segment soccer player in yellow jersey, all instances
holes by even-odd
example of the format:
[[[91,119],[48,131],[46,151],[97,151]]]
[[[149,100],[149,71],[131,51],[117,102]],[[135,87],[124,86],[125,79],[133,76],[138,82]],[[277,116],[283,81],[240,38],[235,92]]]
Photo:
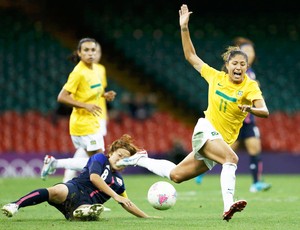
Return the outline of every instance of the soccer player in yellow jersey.
[[[41,173],[41,177],[44,181],[49,174],[54,174],[57,168],[62,168],[66,169],[65,174],[63,180],[65,182],[71,179],[76,175],[76,171],[81,171],[86,164],[89,158],[89,156],[84,146],[79,147],[81,148],[77,148],[75,155],[74,153],[74,158],[55,159],[52,155],[46,155],[44,160],[44,164]],[[96,41],[96,52],[94,62],[99,68],[99,75],[104,92],[104,96],[99,98],[99,103],[101,110],[101,114],[99,114],[100,124],[100,134],[104,137],[107,132],[107,112],[106,101],[111,101],[116,97],[116,92],[112,91],[105,92],[105,88],[107,87],[106,70],[104,66],[100,62],[101,57],[102,53],[100,44]],[[71,59],[76,63],[78,63],[78,59],[77,52],[75,52]],[[104,152],[104,144],[100,147]],[[107,211],[107,208],[103,209]]]
[[[234,201],[235,183],[235,172],[237,168],[238,157],[230,146],[236,139],[243,122],[248,113],[261,117],[268,117],[269,113],[261,92],[256,81],[250,79],[246,74],[248,63],[247,55],[237,47],[229,47],[226,53],[222,54],[225,63],[226,71],[219,71],[209,66],[201,59],[197,55],[191,40],[188,27],[189,18],[191,13],[188,9],[187,5],[182,5],[179,11],[182,43],[184,54],[186,59],[201,75],[209,83],[208,102],[208,107],[205,113],[205,118],[200,118],[195,126],[192,138],[192,145],[193,149],[191,153],[177,165],[169,161],[148,158],[148,154],[138,154],[134,156],[120,160],[117,164],[118,166],[136,165],[147,168],[150,171],[160,176],[170,178],[173,182],[180,183],[195,177],[209,170],[218,163],[222,165],[222,169],[220,177],[222,195],[224,207],[223,212],[223,219],[229,221],[235,213],[243,210],[248,203],[244,200]]]
[[[77,49],[77,54],[80,60],[73,70],[70,74],[67,81],[58,95],[58,102],[66,104],[73,107],[72,113],[70,117],[69,131],[74,145],[76,149],[74,156],[74,158],[81,158],[90,156],[98,152],[102,152],[105,150],[104,145],[104,139],[100,129],[100,121],[102,110],[100,102],[102,97],[108,100],[113,100],[115,95],[110,92],[105,93],[103,83],[102,81],[104,72],[102,67],[97,64],[95,64],[97,43],[93,38],[84,38],[79,41]],[[66,170],[63,181],[65,182],[73,178],[75,175],[75,171]]]

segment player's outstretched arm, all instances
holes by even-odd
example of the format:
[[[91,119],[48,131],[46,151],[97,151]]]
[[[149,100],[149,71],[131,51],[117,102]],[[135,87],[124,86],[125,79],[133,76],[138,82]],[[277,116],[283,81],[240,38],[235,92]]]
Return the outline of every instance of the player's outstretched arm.
[[[115,191],[110,188],[102,178],[102,177],[97,174],[93,173],[90,175],[90,179],[91,181],[94,185],[96,187],[101,191],[102,191],[111,197],[117,202],[126,206],[130,207],[132,204],[132,203],[128,198],[121,196],[115,192]]]
[[[131,206],[126,206],[122,204],[122,207],[127,211],[133,215],[137,216],[135,217],[144,218],[150,218],[161,219],[161,217],[155,216],[150,216],[148,215],[140,209],[139,209],[133,202]]]
[[[126,206],[123,204],[121,204],[124,209],[133,215],[137,216],[135,217],[146,218],[150,218],[150,216],[149,216],[144,212],[137,207],[133,202],[131,205],[132,206]]]
[[[199,73],[201,69],[201,68],[204,63],[197,55],[195,49],[191,40],[189,31],[188,26],[189,18],[192,13],[188,8],[187,5],[183,4],[180,9],[179,12],[179,22],[181,30],[181,34],[182,44],[185,58]]]
[[[261,100],[256,100],[253,102],[253,106],[245,105],[238,105],[238,106],[242,112],[248,112],[256,116],[263,118],[267,118],[269,116],[269,112],[265,102],[263,99],[259,99]]]

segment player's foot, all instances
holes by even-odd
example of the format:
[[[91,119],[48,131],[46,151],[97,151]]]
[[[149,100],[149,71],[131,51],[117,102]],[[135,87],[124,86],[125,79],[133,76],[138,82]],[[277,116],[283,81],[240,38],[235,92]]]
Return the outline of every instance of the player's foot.
[[[240,212],[246,207],[247,203],[248,202],[244,200],[240,200],[235,202],[231,205],[230,209],[226,212],[224,212],[223,216],[223,220],[229,221],[236,212]]]
[[[145,150],[138,152],[130,157],[126,158],[124,158],[120,160],[115,164],[118,166],[129,166],[131,165],[136,166],[139,160],[144,157],[148,157],[147,151]]]
[[[57,162],[57,161],[54,157],[50,155],[46,155],[44,159],[44,164],[41,171],[41,179],[45,180],[48,175],[53,174],[54,174],[56,170],[55,166]]]
[[[2,210],[3,214],[7,216],[7,217],[11,217],[18,212],[18,210],[19,206],[17,204],[13,203],[11,203],[4,205],[2,208]]]
[[[76,220],[89,221],[97,220],[100,218],[100,214],[103,212],[104,208],[105,207],[101,204],[94,204],[92,205],[83,205],[79,206],[75,211],[74,209],[73,215]]]
[[[262,191],[266,191],[270,189],[271,188],[271,184],[269,184],[264,182],[258,181],[260,182],[257,182],[251,185],[250,190],[250,192],[254,193]]]

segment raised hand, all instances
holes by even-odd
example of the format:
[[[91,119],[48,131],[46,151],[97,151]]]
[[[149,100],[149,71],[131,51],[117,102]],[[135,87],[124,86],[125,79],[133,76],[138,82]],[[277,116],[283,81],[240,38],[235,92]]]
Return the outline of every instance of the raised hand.
[[[192,12],[190,12],[187,6],[188,5],[183,4],[181,7],[181,9],[179,11],[180,20],[179,21],[180,26],[184,26],[187,25],[189,20],[190,14],[192,14]]]

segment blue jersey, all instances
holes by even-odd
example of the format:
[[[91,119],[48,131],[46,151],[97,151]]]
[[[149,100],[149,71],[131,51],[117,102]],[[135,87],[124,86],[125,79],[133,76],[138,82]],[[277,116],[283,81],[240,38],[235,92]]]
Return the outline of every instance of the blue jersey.
[[[101,153],[94,155],[90,157],[88,163],[81,172],[79,176],[74,178],[66,183],[64,183],[68,188],[68,193],[66,201],[60,204],[58,204],[51,202],[47,202],[51,205],[57,208],[64,215],[66,219],[72,219],[74,210],[81,205],[88,204],[102,204],[109,200],[111,196],[109,196],[94,186],[90,179],[90,174],[97,174],[102,177],[102,178],[110,188],[120,195],[125,192],[125,187],[123,179],[120,173],[111,169],[108,157]]]
[[[111,197],[99,190],[94,186],[90,180],[90,175],[94,173],[100,175],[105,182],[108,186],[118,194],[122,194],[125,190],[124,182],[122,177],[120,173],[112,170],[108,158],[104,154],[100,153],[94,155],[90,157],[87,164],[81,172],[79,176],[74,178],[68,182],[79,184],[84,187],[89,191],[89,195],[91,199],[95,201],[95,203],[104,203]]]

